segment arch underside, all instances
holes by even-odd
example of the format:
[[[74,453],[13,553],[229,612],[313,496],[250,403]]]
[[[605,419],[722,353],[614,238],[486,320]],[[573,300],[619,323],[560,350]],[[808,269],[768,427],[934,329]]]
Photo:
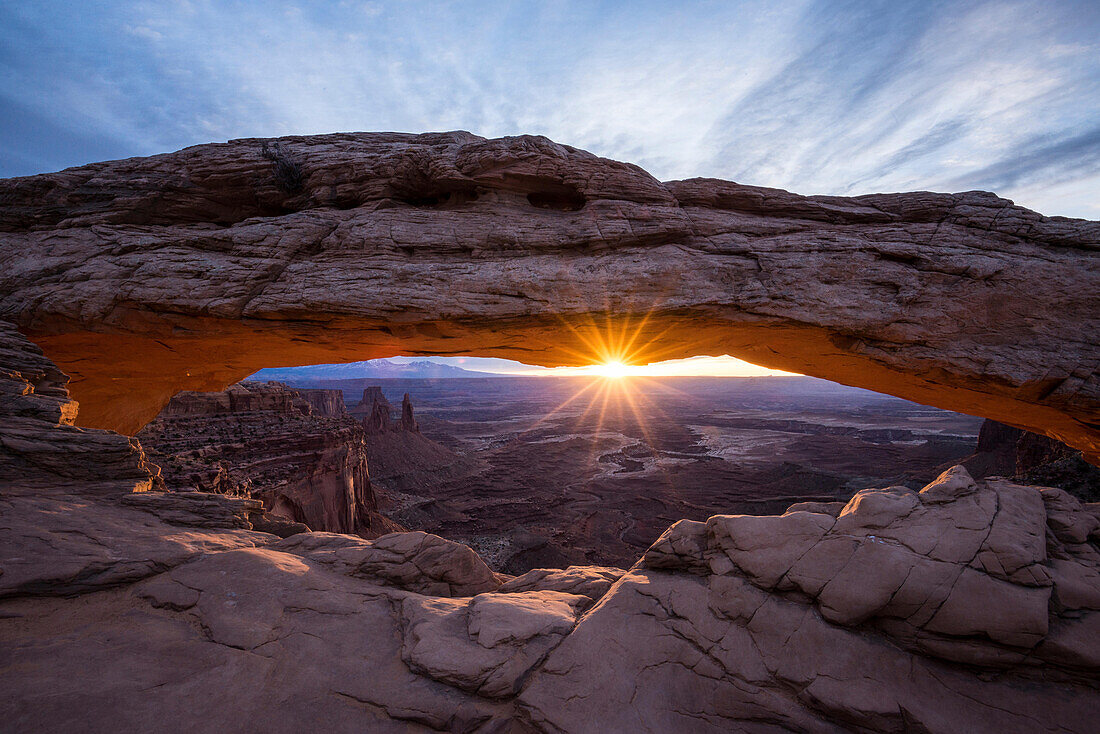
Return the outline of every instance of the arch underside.
[[[660,183],[640,169],[533,137],[486,140],[464,133],[415,136],[360,134],[281,139],[277,163],[264,141],[246,140],[0,182],[0,317],[12,321],[69,374],[81,424],[134,433],[179,390],[217,390],[263,367],[347,361],[406,354],[499,356],[547,366],[587,364],[611,356],[639,363],[705,354],[730,354],[761,365],[820,377],[1039,431],[1100,457],[1100,243],[1100,223],[1040,216],[989,194],[891,194],[850,198],[808,197],[707,179]]]

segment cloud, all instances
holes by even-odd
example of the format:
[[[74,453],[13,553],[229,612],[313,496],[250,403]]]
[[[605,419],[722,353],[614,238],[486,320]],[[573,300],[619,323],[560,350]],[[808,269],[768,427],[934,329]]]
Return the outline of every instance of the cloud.
[[[970,171],[952,181],[951,185],[956,188],[980,188],[1000,191],[1015,189],[1027,184],[1039,183],[1050,180],[1080,178],[1100,172],[1100,124],[1081,133],[1058,136],[1049,134],[1037,135],[1015,146],[1002,158],[989,165]]]
[[[1100,8],[1093,1],[858,2],[854,0],[637,3],[372,2],[229,4],[203,0],[176,3],[114,2],[75,5],[43,0],[0,7],[0,95],[13,109],[1,116],[0,175],[29,174],[101,158],[151,154],[212,140],[349,130],[467,130],[489,136],[531,132],[644,166],[660,179],[710,175],[811,193],[849,194],[902,189],[992,188],[1023,203],[1041,202],[1049,214],[1090,214],[1100,168],[1094,138],[1100,112]],[[1044,196],[1044,186],[1062,191],[1059,197]]]
[[[957,189],[962,181],[1007,195],[1031,193],[1018,187],[1023,183],[1079,181],[1083,187],[1099,169],[1091,131],[1100,117],[1100,45],[1078,39],[1084,29],[1100,31],[1100,15],[1094,10],[1077,14],[1071,7],[988,2],[973,4],[817,4],[804,15],[804,52],[732,105],[711,134],[716,155],[704,165],[708,174],[806,192],[850,194],[905,189]]]
[[[126,30],[133,35],[151,41],[160,41],[164,37],[162,33],[147,26],[129,26]]]

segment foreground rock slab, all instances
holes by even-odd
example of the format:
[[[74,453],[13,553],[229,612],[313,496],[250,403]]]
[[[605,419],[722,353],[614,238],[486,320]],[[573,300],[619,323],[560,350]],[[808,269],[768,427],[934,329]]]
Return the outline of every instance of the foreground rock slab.
[[[660,183],[640,169],[533,136],[488,140],[458,132],[420,135],[365,133],[237,141],[0,182],[0,317],[10,319],[72,377],[83,424],[134,433],[179,390],[219,390],[262,367],[347,361],[400,354],[479,354],[547,364],[636,361],[728,353],[756,362],[995,419],[1061,439],[1100,462],[1100,222],[1043,217],[986,192],[881,194],[853,198],[809,196],[709,179]]]
[[[1100,562],[1097,515],[1063,492],[969,480],[960,469],[883,512],[882,489],[859,492],[838,517],[797,510],[779,517],[718,516],[705,523],[676,524],[633,569],[538,570],[512,581],[494,576],[468,548],[417,532],[372,540],[306,532],[285,539],[244,530],[179,528],[98,495],[81,508],[59,503],[53,511],[69,511],[66,525],[45,523],[42,506],[5,498],[4,522],[35,526],[51,554],[16,557],[21,541],[0,545],[5,597],[0,603],[0,714],[18,730],[299,730],[320,725],[331,731],[597,732],[1092,731],[1100,696]],[[96,542],[114,544],[95,558],[95,574],[64,566],[64,558],[82,559]],[[860,548],[877,548],[882,540],[910,565],[861,557]],[[802,538],[801,555],[776,555],[777,541]],[[155,530],[168,553],[142,543]],[[907,548],[922,538],[938,539],[929,551]],[[986,498],[998,501],[998,511],[984,515]],[[855,550],[834,553],[839,538]]]

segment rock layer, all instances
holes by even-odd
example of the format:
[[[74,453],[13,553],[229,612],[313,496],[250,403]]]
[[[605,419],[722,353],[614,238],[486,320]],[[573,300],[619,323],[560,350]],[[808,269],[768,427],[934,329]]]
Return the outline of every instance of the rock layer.
[[[1100,455],[1100,257],[1100,223],[1041,216],[988,193],[877,194],[852,198],[809,196],[707,179],[660,183],[640,169],[533,136],[487,140],[465,133],[412,135],[364,133],[216,143],[149,158],[110,162],[0,182],[0,313],[36,341],[72,377],[84,424],[132,433],[148,422],[176,391],[221,389],[262,367],[342,361],[402,354],[479,354],[547,364],[579,364],[611,357],[634,361],[728,353],[764,364],[988,417],[1061,439],[1095,459]]]
[[[378,499],[370,480],[366,436],[358,422],[346,414],[339,390],[299,390],[277,383],[244,382],[217,393],[183,392],[175,396],[157,418],[136,435],[159,466],[168,489],[212,492],[259,499],[268,513],[313,530],[357,534],[368,538],[403,529],[380,513]]]

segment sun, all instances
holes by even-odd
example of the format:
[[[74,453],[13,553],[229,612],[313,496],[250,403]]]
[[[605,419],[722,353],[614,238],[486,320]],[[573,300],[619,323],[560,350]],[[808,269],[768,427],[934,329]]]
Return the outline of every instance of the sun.
[[[595,366],[594,372],[597,374],[606,378],[617,379],[625,377],[629,374],[629,366],[619,361],[609,361]]]

